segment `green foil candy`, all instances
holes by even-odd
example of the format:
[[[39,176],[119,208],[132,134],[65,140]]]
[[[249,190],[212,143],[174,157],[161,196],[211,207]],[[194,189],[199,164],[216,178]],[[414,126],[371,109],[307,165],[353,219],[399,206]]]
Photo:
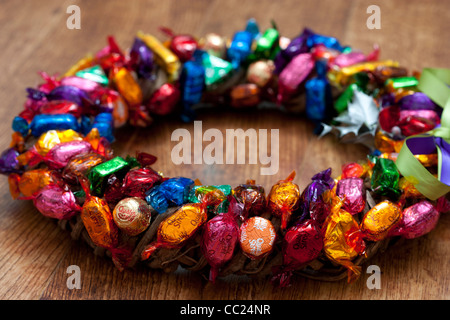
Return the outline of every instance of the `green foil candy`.
[[[279,44],[279,31],[274,28],[268,28],[264,33],[256,42],[256,47],[253,54],[250,56],[256,60],[263,59],[271,59],[273,60],[280,49]]]
[[[388,196],[393,198],[397,198],[401,193],[399,186],[399,173],[396,166],[394,161],[384,158],[378,158],[376,160],[371,179],[371,187],[374,192],[378,194]]]
[[[78,71],[75,75],[78,77],[90,80],[98,83],[102,85],[107,86],[109,82],[108,78],[101,67],[99,65],[95,65],[95,66]]]
[[[129,163],[121,157],[115,157],[115,158],[100,164],[92,168],[88,174],[88,178],[91,184],[91,188],[92,195],[100,197],[103,196],[105,189],[107,180],[110,175],[115,174],[119,179],[123,179],[126,174],[130,169]]]
[[[393,89],[408,88],[416,87],[420,81],[416,78],[411,76],[412,77],[401,77],[389,79],[386,81],[386,85],[392,87]]]
[[[202,64],[205,69],[205,84],[208,89],[214,89],[215,86],[223,82],[230,76],[233,69],[232,64],[225,60],[207,53],[203,54]]]
[[[185,198],[185,203],[199,203],[202,196],[214,190],[219,189],[226,197],[232,193],[232,187],[229,185],[214,185],[210,186],[193,186],[189,192],[186,199]],[[215,211],[216,214],[227,212],[228,208],[229,202],[228,200],[223,200],[219,205],[215,207],[211,206],[208,206],[208,211]]]

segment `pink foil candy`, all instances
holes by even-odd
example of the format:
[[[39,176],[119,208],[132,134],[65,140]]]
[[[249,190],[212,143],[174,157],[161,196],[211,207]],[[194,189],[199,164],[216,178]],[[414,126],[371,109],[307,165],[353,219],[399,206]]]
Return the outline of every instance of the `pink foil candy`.
[[[428,233],[436,226],[440,216],[440,213],[436,207],[427,200],[423,200],[403,210],[403,215],[402,219],[399,224],[391,233],[392,236],[401,236],[407,239],[411,239],[419,237]]]
[[[43,215],[50,218],[60,219],[69,219],[76,215],[80,213],[81,208],[78,204],[76,199],[74,195],[68,188],[53,184],[51,184],[44,187],[36,194],[32,196],[33,202],[38,211]]]
[[[203,231],[201,248],[204,256],[210,265],[211,267],[209,279],[214,283],[218,275],[220,269],[226,262],[230,261],[233,256],[234,251],[239,240],[239,226],[237,222],[237,218],[242,210],[242,205],[237,203],[236,199],[232,196],[228,211],[217,216],[208,221],[205,225]]]
[[[279,85],[277,98],[277,102],[280,104],[285,102],[289,100],[297,91],[300,85],[307,77],[310,74],[314,67],[314,59],[310,53],[302,53],[295,56],[283,70],[279,76]]]
[[[344,209],[353,215],[358,213],[364,210],[366,203],[366,192],[363,179],[355,177],[350,178],[342,179],[338,181],[336,190],[336,194],[339,198],[343,200],[343,209]]]
[[[436,125],[440,124],[440,118],[438,114],[433,110],[401,110],[399,114],[399,121],[404,121],[404,120],[409,118],[410,117],[421,118],[426,119],[430,121]]]
[[[61,80],[61,85],[66,85],[76,87],[85,91],[89,93],[94,91],[100,88],[101,86],[100,84],[94,81],[87,79],[75,76],[68,76],[70,77],[66,77]]]
[[[58,144],[49,151],[45,157],[40,159],[46,162],[51,169],[57,169],[64,168],[70,161],[74,156],[81,154],[85,154],[93,151],[90,143],[82,140],[75,140],[71,141]]]

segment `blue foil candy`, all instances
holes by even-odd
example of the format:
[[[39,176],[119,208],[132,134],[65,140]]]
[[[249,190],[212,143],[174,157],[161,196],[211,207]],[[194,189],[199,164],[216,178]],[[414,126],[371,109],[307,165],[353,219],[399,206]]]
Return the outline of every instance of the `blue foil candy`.
[[[115,139],[113,135],[114,121],[113,117],[111,113],[99,113],[95,118],[91,129],[93,128],[97,128],[101,137],[105,137],[110,143],[114,142]]]
[[[80,131],[80,126],[75,116],[71,114],[57,114],[53,115],[45,114],[39,114],[34,117],[29,126],[32,136],[38,137],[42,134],[50,130],[66,130],[71,129],[78,132]]]
[[[26,137],[28,135],[29,129],[29,125],[26,119],[22,118],[23,117],[16,116],[13,120],[12,124],[12,128],[15,132],[19,132],[23,137]]]
[[[336,38],[317,34],[313,34],[308,37],[307,41],[307,45],[310,49],[316,45],[321,44],[328,48],[337,50],[341,52],[345,51],[345,47],[341,46],[339,42]]]
[[[152,188],[146,192],[146,198],[147,203],[153,207],[158,213],[164,213],[170,205],[180,206],[184,204],[184,200],[188,195],[190,188],[194,183],[194,181],[188,178],[180,177],[177,177],[166,180],[159,185]]]
[[[332,106],[332,99],[331,88],[327,79],[326,78],[326,64],[321,61],[316,61],[316,68],[318,76],[313,78],[309,80],[305,83],[306,95],[306,113],[307,117],[317,123],[317,124],[325,120],[330,116],[329,111]]]
[[[181,116],[183,121],[188,122],[192,121],[195,117],[195,113],[192,109],[192,106],[200,102],[201,100],[205,84],[205,69],[202,64],[198,61],[188,61],[183,64],[183,67],[180,78],[181,88],[181,98],[183,106],[183,112]],[[194,53],[196,55],[202,53]]]
[[[239,31],[234,34],[234,36],[230,46],[227,51],[227,57],[229,61],[231,61],[232,65],[234,69],[238,69],[243,61],[246,59],[251,52],[252,43],[253,39],[253,34],[247,31]]]

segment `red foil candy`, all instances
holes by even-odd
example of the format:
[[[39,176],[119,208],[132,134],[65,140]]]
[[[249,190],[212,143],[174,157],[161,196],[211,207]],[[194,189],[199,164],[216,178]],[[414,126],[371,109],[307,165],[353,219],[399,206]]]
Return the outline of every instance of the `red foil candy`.
[[[210,265],[211,267],[209,279],[214,283],[218,275],[220,269],[224,264],[232,259],[234,251],[239,240],[239,226],[237,222],[237,216],[241,214],[242,206],[237,203],[236,199],[232,197],[228,211],[217,216],[206,222],[203,229],[201,248],[204,256]]]
[[[150,168],[141,168],[139,169],[133,169],[129,171],[126,175],[123,180],[122,190],[124,195],[132,197],[136,197],[145,198],[145,192],[151,188],[155,184],[161,181],[163,179],[157,172]]]
[[[154,92],[146,106],[148,111],[153,114],[160,115],[166,115],[172,112],[175,108],[180,99],[181,94],[179,88],[175,85],[171,83],[165,83],[159,88]]]
[[[245,220],[250,217],[255,215],[259,215],[262,213],[266,206],[265,192],[263,187],[259,185],[255,185],[255,180],[248,180],[246,184],[240,185],[233,189],[234,194],[238,202],[243,205],[242,212],[240,216],[241,220]]]
[[[353,162],[342,166],[342,173],[341,177],[342,179],[354,177],[360,178],[364,175],[365,171],[364,167],[357,163]]]
[[[161,26],[160,30],[169,36],[172,37],[169,48],[179,59],[181,62],[185,62],[191,59],[195,51],[198,47],[198,44],[194,37],[187,35],[176,35],[169,29]]]
[[[300,268],[317,258],[323,249],[323,238],[319,229],[313,220],[307,220],[301,224],[290,228],[286,233],[284,238],[282,247],[283,263],[281,266],[277,266],[272,269],[274,276],[271,282],[278,283],[282,287],[289,285],[292,274],[292,271]]]

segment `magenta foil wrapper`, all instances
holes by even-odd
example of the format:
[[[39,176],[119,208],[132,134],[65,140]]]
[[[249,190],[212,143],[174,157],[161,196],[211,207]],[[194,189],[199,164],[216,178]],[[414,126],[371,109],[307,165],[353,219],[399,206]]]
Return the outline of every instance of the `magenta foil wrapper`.
[[[70,160],[75,156],[79,154],[83,154],[88,153],[93,151],[91,144],[88,142],[80,140],[76,140],[68,142],[61,143],[52,148],[47,154],[44,159],[45,162],[48,163],[49,167],[57,169],[61,168],[66,167]]]
[[[353,215],[358,213],[364,210],[366,203],[366,192],[363,179],[354,177],[339,180],[337,185],[336,194],[339,198],[344,199],[343,208],[345,210]]]
[[[78,204],[76,199],[73,193],[68,189],[63,188],[58,185],[47,185],[38,192],[33,198],[33,202],[38,211],[45,216],[50,218],[63,219],[69,219],[71,218],[80,212],[81,208]]]
[[[391,233],[392,236],[401,236],[407,239],[411,239],[419,237],[428,233],[436,226],[440,216],[440,213],[433,204],[426,200],[424,200],[402,210],[403,211],[403,215],[402,219],[399,224]]]

